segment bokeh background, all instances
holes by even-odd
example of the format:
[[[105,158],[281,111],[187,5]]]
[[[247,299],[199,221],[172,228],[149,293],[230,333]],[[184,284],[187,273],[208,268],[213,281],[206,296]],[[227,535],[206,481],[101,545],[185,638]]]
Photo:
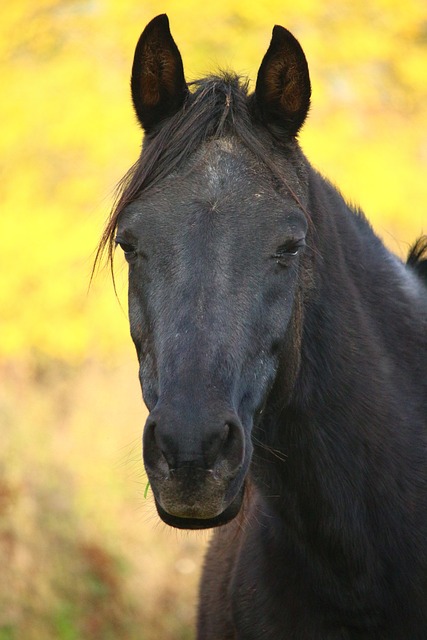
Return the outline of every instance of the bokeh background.
[[[129,78],[134,46],[145,24],[155,15],[167,11],[190,80],[216,69],[230,67],[254,79],[275,22],[287,27],[300,39],[310,64],[314,103],[300,142],[313,164],[337,184],[351,201],[360,204],[387,245],[402,257],[413,239],[427,228],[427,5],[425,0],[330,0],[270,1],[223,0],[201,3],[196,0],[14,0],[0,8],[0,474],[0,640],[165,640],[194,638],[192,631],[199,565],[208,534],[178,533],[158,524],[141,463],[140,438],[145,416],[126,316],[126,269],[119,255],[116,260],[117,299],[114,293],[108,268],[100,269],[89,289],[90,276],[97,243],[112,203],[114,186],[138,156],[141,137],[130,103]]]

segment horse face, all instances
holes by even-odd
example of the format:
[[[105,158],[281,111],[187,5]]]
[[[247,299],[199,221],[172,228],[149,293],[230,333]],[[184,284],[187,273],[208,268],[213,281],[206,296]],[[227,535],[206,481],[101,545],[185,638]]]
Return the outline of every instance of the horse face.
[[[251,433],[274,381],[293,314],[307,227],[306,219],[294,199],[276,189],[273,179],[254,157],[232,137],[204,143],[186,166],[147,191],[122,213],[117,231],[117,241],[125,251],[129,266],[129,311],[132,337],[138,354],[143,395],[150,413],[144,431],[144,461],[160,516],[166,523],[183,528],[203,528],[223,524],[236,515],[240,506],[252,452]],[[289,166],[288,178],[297,180]]]
[[[136,46],[131,83],[134,109],[147,138],[141,166],[155,168],[160,158],[169,158],[168,170],[156,174],[156,178],[126,192],[128,207],[119,208],[110,226],[129,261],[129,308],[131,332],[138,353],[143,394],[150,413],[144,432],[144,461],[160,515],[166,523],[183,528],[204,528],[224,524],[239,512],[252,453],[251,431],[266,401],[293,325],[299,284],[299,267],[307,226],[300,202],[304,200],[304,176],[299,175],[303,167],[295,137],[306,116],[311,98],[307,62],[299,44],[287,30],[276,26],[259,70],[255,92],[250,98],[238,82],[225,78],[190,94],[185,80],[182,59],[169,30],[168,18],[162,14],[148,24]]]

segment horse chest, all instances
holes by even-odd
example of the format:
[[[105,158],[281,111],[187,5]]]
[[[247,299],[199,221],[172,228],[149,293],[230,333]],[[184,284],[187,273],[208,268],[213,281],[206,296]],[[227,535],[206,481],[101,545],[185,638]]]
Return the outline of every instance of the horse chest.
[[[331,596],[332,589],[325,580],[323,587],[317,583],[312,573],[304,570],[300,560],[296,560],[294,553],[284,545],[274,544],[259,514],[257,519],[246,516],[245,526],[232,524],[216,532],[206,559],[201,586],[199,610],[198,640],[305,640],[419,640],[426,638],[416,625],[409,630],[405,621],[395,618],[392,623],[382,607],[373,603],[369,596],[356,598],[353,594],[353,606],[343,607],[343,598],[338,589],[336,601]],[[352,594],[349,590],[347,600],[352,601]]]
[[[288,572],[282,558],[264,541],[262,528],[247,534],[240,550],[229,584],[233,623],[237,631],[236,638],[244,640],[270,640],[281,638],[318,638],[317,632],[323,625],[316,612],[310,610],[309,598],[304,581],[296,578],[291,568]],[[246,561],[250,556],[251,562]]]

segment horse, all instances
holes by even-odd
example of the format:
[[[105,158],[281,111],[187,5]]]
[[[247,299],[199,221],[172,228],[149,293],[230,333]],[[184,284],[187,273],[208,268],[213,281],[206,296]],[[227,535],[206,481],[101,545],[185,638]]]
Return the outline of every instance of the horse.
[[[130,332],[137,352],[143,397],[149,413],[143,432],[143,459],[158,513],[165,524],[186,530],[214,529],[201,577],[196,637],[200,640],[423,640],[427,639],[427,236],[416,240],[405,264],[382,244],[360,209],[348,205],[339,191],[310,165],[297,140],[310,106],[311,90],[307,61],[298,40],[282,26],[275,26],[252,93],[246,80],[233,73],[221,73],[187,84],[182,59],[164,14],[149,22],[136,45],[131,77],[132,102],[144,135],[141,156],[124,178],[99,247],[112,257],[118,245],[128,261]]]

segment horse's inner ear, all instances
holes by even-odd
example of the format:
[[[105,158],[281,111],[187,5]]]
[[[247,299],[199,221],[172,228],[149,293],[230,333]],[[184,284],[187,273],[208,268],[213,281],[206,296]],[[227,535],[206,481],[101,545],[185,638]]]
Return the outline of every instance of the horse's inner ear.
[[[257,107],[262,120],[268,125],[273,125],[288,136],[295,136],[306,118],[310,104],[311,87],[307,62],[301,46],[292,34],[281,26],[274,26],[272,40],[261,64],[258,74],[255,93]]]
[[[131,81],[132,99],[137,116],[144,130],[148,133],[166,118],[172,116],[181,108],[188,93],[188,88],[185,81],[182,58],[169,30],[169,22],[167,16],[163,14],[156,17],[145,28],[137,44],[133,63]]]

